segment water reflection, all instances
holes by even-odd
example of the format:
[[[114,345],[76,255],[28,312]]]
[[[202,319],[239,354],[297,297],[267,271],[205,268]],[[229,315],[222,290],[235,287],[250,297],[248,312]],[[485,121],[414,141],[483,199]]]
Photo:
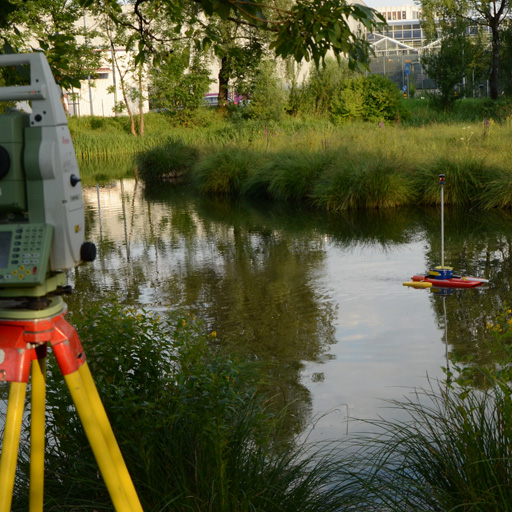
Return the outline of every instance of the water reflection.
[[[354,212],[332,217],[292,206],[288,208],[243,202],[190,197],[185,191],[166,186],[149,192],[130,179],[107,186],[86,188],[84,194],[89,239],[98,242],[99,256],[95,263],[75,269],[73,277],[76,292],[69,301],[71,311],[86,306],[91,297],[107,296],[114,291],[125,302],[159,309],[184,307],[200,315],[224,343],[231,344],[260,360],[271,361],[269,376],[283,400],[296,405],[297,429],[312,417],[318,416],[314,437],[338,437],[346,431],[346,417],[372,417],[381,412],[379,398],[396,398],[411,387],[424,385],[426,376],[443,378],[442,366],[446,366],[445,325],[451,353],[457,356],[470,353],[483,360],[490,356],[479,347],[488,317],[496,312],[510,292],[510,214],[446,211],[445,232],[445,261],[462,273],[489,278],[492,284],[488,291],[462,290],[450,295],[446,323],[441,299],[426,291],[403,288],[403,279],[439,264],[439,212],[435,210],[403,209],[368,212]]]

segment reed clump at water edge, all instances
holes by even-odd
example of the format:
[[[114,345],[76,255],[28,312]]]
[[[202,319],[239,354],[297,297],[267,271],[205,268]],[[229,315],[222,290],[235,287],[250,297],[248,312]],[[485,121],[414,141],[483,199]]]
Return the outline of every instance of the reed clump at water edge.
[[[324,130],[310,128],[276,135],[269,148],[261,135],[261,139],[221,143],[215,146],[186,143],[180,139],[145,152],[138,159],[139,171],[148,184],[158,182],[175,172],[175,162],[182,162],[180,176],[202,194],[233,196],[260,197],[277,201],[299,201],[318,208],[333,211],[361,208],[378,208],[415,204],[434,205],[439,203],[438,174],[446,174],[445,200],[447,204],[459,204],[487,208],[506,208],[512,206],[512,165],[506,149],[512,130],[508,125],[494,126],[492,137],[483,125],[468,133],[468,126],[434,126],[417,128],[383,127],[355,123],[347,126],[332,128],[327,138]],[[196,150],[194,159],[189,158],[192,148]]]
[[[261,197],[277,201],[294,201],[331,211],[361,208],[378,208],[412,204],[436,205],[439,201],[437,174],[446,174],[445,200],[447,204],[460,204],[485,208],[507,208],[512,206],[512,162],[508,155],[512,129],[512,123],[507,117],[496,122],[486,119],[466,121],[462,118],[424,117],[430,112],[420,103],[422,115],[412,113],[407,123],[391,124],[354,122],[336,126],[321,118],[302,119],[286,117],[279,123],[266,124],[257,120],[223,117],[208,108],[190,123],[179,124],[171,117],[164,114],[150,114],[145,117],[145,137],[135,137],[128,132],[126,119],[83,118],[69,120],[84,183],[89,184],[138,174],[149,185],[172,178],[178,183],[187,183],[203,194],[232,196]]]

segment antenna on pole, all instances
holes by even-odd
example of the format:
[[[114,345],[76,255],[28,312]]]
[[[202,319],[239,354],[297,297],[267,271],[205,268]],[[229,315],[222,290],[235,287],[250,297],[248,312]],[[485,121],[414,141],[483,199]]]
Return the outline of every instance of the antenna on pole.
[[[444,194],[445,174],[439,174],[439,183],[441,187],[441,266],[444,267]]]

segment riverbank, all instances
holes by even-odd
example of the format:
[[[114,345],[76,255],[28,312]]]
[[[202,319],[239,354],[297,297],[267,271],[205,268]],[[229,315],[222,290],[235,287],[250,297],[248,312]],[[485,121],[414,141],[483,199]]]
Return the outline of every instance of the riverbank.
[[[458,111],[449,115],[430,110],[428,103],[410,102],[410,113],[401,123],[353,123],[335,126],[325,119],[298,119],[286,116],[280,124],[266,124],[234,116],[226,118],[209,108],[185,122],[164,113],[146,115],[146,135],[142,138],[128,133],[125,119],[73,119],[70,124],[84,182],[90,184],[137,174],[149,185],[166,179],[180,177],[180,183],[190,184],[201,194],[258,197],[279,201],[299,201],[324,210],[337,211],[355,208],[377,208],[413,204],[436,204],[439,200],[437,174],[447,175],[446,203],[469,205],[484,208],[507,208],[512,206],[512,165],[508,156],[509,143],[512,133],[512,123],[504,111],[492,117],[486,102],[461,103]]]
[[[197,145],[181,139],[172,140],[138,156],[138,170],[140,177],[149,185],[178,176],[201,194],[261,198],[277,201],[296,201],[328,211],[338,211],[361,208],[378,208],[417,204],[433,205],[439,203],[438,174],[446,174],[445,200],[447,204],[468,205],[487,209],[512,207],[512,166],[507,149],[512,133],[511,123],[500,124],[483,121],[478,124],[427,125],[422,127],[386,126],[358,123],[336,127],[329,125],[302,128],[290,133],[277,129],[273,133],[257,132],[251,137],[229,140],[217,145]]]

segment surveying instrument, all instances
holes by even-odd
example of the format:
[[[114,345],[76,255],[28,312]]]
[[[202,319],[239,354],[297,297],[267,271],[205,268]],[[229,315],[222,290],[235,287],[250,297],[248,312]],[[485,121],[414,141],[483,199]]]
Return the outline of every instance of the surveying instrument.
[[[116,512],[142,512],[142,508],[88,367],[77,331],[64,319],[67,307],[61,296],[70,292],[64,272],[86,261],[93,261],[97,252],[93,243],[84,242],[84,214],[80,176],[60,92],[43,53],[0,55],[0,67],[30,68],[30,85],[0,87],[0,101],[29,101],[32,111],[29,115],[12,108],[0,117],[0,381],[9,382],[10,386],[0,460],[0,512],[11,512],[11,508],[27,385],[31,371],[29,512],[43,511],[45,435],[45,382],[47,347],[51,347],[71,396],[115,508]]]

